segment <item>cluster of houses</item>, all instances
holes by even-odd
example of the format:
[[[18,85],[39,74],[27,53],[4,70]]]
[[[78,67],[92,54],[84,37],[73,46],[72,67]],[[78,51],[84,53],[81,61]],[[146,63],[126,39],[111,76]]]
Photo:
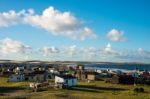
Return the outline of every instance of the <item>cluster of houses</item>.
[[[112,79],[109,79],[110,82],[116,84],[120,84],[118,83],[123,84],[145,84],[150,85],[150,72],[147,70],[142,71],[136,70],[128,72],[123,72],[116,74],[115,74],[110,78]]]
[[[64,87],[69,87],[77,85],[78,81],[85,81],[89,82],[97,80],[103,80],[105,79],[107,83],[108,82],[115,84],[120,84],[118,83],[125,84],[133,84],[137,83],[144,84],[150,84],[150,73],[146,70],[141,72],[137,70],[135,71],[128,72],[124,72],[117,70],[118,71],[108,70],[99,70],[85,69],[85,66],[83,65],[72,66],[53,64],[46,65],[38,64],[34,66],[29,65],[17,66],[4,66],[0,65],[0,76],[4,76],[8,77],[8,82],[13,82],[26,81],[38,83],[48,82],[52,80],[54,81],[55,85],[55,86]],[[30,86],[34,86],[34,84],[33,84]],[[109,79],[106,79],[107,78]]]
[[[100,74],[97,72],[93,70],[89,70],[84,68],[84,65],[82,65],[72,66],[51,64],[46,66],[42,66],[42,64],[38,64],[34,66],[33,65],[13,66],[0,66],[0,76],[4,76],[8,77],[8,82],[13,82],[26,81],[38,83],[48,82],[48,81],[52,80],[56,83],[54,84],[60,86],[60,85],[67,86],[73,86],[77,85],[78,80],[87,81],[94,81],[99,79],[100,78]]]
[[[65,66],[60,66],[56,64],[38,64],[40,63],[36,64],[35,63],[33,64],[24,64],[8,63],[4,63],[2,64],[1,62],[0,67],[0,76],[7,77],[8,77],[8,82],[13,82],[26,81],[38,83],[48,82],[50,80],[55,80],[55,83],[60,83],[58,84],[62,83],[65,84],[69,86],[72,86],[77,84],[77,80],[74,79],[78,79],[73,75],[67,74],[69,70],[69,68]],[[74,81],[71,81],[72,80]]]

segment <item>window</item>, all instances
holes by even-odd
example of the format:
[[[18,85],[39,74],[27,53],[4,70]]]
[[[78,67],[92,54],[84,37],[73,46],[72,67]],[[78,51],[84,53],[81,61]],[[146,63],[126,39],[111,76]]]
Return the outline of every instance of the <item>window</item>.
[[[18,78],[17,76],[17,80],[20,80],[19,76]]]
[[[66,84],[68,84],[68,79],[66,79]]]
[[[52,79],[50,74],[49,76],[48,74],[48,79]]]

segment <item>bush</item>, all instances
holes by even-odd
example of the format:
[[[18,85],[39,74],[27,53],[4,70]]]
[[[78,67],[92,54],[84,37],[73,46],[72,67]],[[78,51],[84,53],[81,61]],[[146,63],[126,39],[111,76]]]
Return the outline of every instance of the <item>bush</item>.
[[[134,92],[144,92],[144,88],[134,88]]]
[[[134,91],[135,92],[139,92],[139,88],[134,88],[133,92]]]
[[[139,92],[144,92],[144,88],[139,88]]]

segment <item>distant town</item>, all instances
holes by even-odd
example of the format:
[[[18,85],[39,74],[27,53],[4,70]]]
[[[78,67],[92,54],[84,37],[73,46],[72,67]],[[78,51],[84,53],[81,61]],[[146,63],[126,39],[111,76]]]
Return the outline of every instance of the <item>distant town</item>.
[[[36,85],[37,84],[48,82],[49,80],[53,80],[56,82],[52,85],[59,87],[61,86],[61,88],[65,87],[69,87],[77,85],[78,81],[86,81],[88,82],[105,79],[106,82],[118,84],[120,83],[125,84],[146,84],[150,85],[150,73],[148,70],[140,71],[139,72],[138,68],[135,68],[135,70],[128,72],[124,72],[120,70],[108,70],[110,69],[104,70],[90,69],[86,69],[83,63],[81,61],[79,65],[79,62],[52,62],[32,61],[21,62],[13,61],[1,61],[0,68],[0,76],[3,77],[8,77],[8,82],[13,82],[28,81],[32,82]],[[33,85],[29,87],[35,87]]]
[[[17,83],[28,82],[26,83],[28,84],[24,85],[26,90],[27,89],[31,90],[30,95],[32,91],[33,92],[40,92],[46,89],[47,91],[48,89],[55,90],[65,89],[70,90],[75,90],[74,87],[80,88],[84,87],[80,85],[82,82],[82,85],[90,84],[94,84],[95,82],[99,82],[98,85],[102,81],[106,84],[118,85],[123,84],[123,86],[129,85],[130,86],[145,85],[150,85],[150,72],[147,70],[140,71],[137,67],[135,70],[129,71],[114,70],[108,69],[95,69],[91,68],[91,69],[86,68],[86,64],[90,64],[90,62],[55,62],[35,61],[10,61],[6,60],[8,61],[1,61],[0,66],[0,79],[1,81],[5,79],[5,84],[9,86],[9,85]],[[0,89],[1,94],[0,95],[4,97],[6,95],[7,97],[7,91],[12,90],[14,89],[7,89],[2,85],[0,85]],[[144,92],[144,88],[135,89],[133,90],[139,92]],[[98,88],[95,86],[89,87],[85,86],[88,88]],[[5,93],[4,89],[7,90]],[[20,85],[17,86],[20,87]]]

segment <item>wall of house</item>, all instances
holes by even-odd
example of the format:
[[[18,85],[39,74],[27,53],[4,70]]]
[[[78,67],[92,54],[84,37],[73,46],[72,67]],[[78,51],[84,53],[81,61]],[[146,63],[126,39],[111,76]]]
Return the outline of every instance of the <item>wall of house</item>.
[[[75,78],[71,78],[73,79],[65,79],[65,83],[69,86],[73,86],[77,85],[77,79]]]
[[[52,74],[47,74],[45,78],[47,80],[54,79],[56,77]]]
[[[11,75],[8,80],[14,82],[18,81],[22,81],[25,80],[24,75]]]
[[[72,79],[65,79],[65,83],[69,86],[72,86]]]
[[[89,74],[87,76],[88,81],[89,80],[95,80],[95,75]]]
[[[95,80],[99,80],[101,78],[100,74],[96,74],[98,75],[95,75]]]
[[[76,86],[77,84],[78,83],[76,78],[74,79],[73,80],[73,86]]]
[[[77,85],[77,79],[75,78],[69,79],[65,79],[55,76],[55,83],[63,83],[68,85],[69,86],[73,86]]]
[[[41,82],[44,81],[44,75],[43,74],[41,75],[39,74],[35,76],[37,81]]]
[[[57,76],[55,76],[55,83],[65,83],[64,79]]]
[[[119,82],[119,77],[115,76],[113,78],[112,76],[111,83],[116,84],[120,83]]]
[[[77,71],[77,72],[76,76],[78,80],[83,80],[87,79],[86,76],[83,71]]]
[[[34,76],[29,76],[28,79],[29,81],[34,82],[35,82],[35,80]]]
[[[29,81],[34,82],[43,82],[45,79],[44,75],[38,74],[34,76],[30,76],[28,79]]]

